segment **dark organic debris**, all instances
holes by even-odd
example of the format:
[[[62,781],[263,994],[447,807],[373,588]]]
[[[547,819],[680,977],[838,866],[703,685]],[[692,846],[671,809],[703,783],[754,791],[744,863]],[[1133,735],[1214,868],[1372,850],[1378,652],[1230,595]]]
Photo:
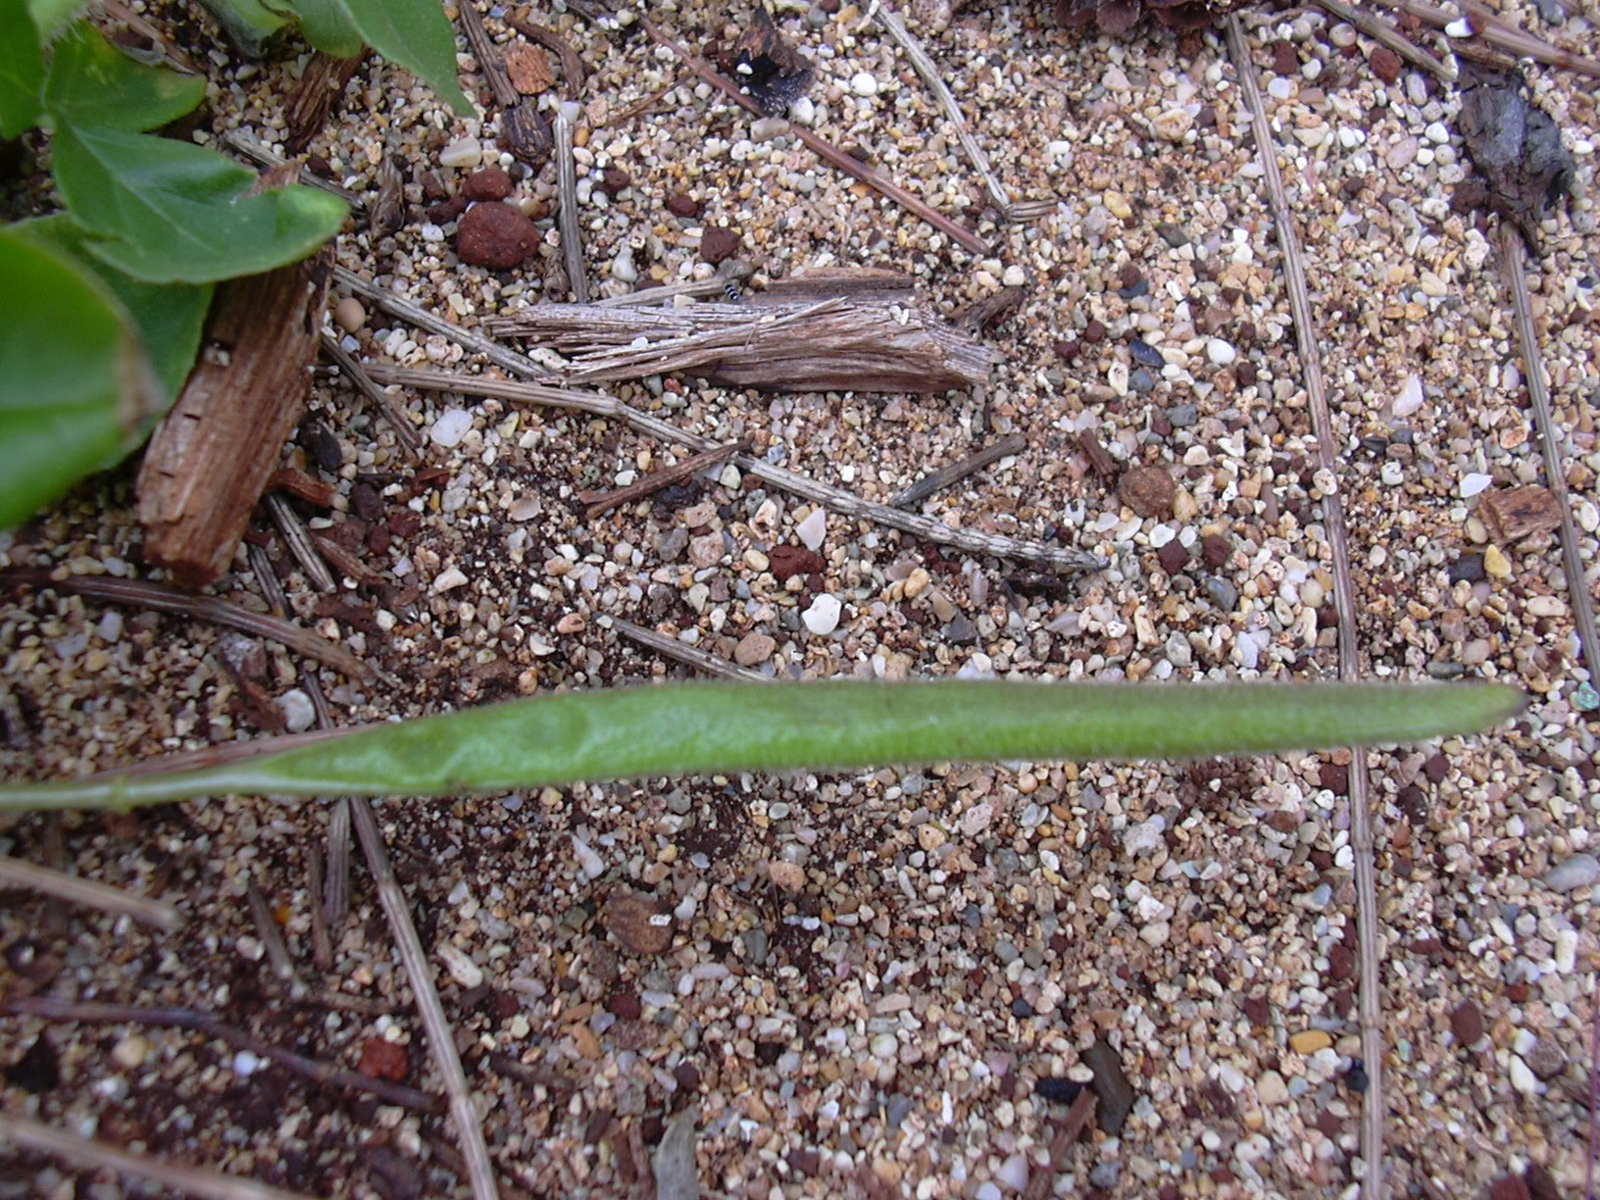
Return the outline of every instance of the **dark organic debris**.
[[[718,63],[724,74],[738,83],[742,91],[750,96],[767,116],[782,116],[808,89],[814,74],[807,60],[785,42],[765,5],[755,7],[748,27]]]
[[[1114,1137],[1119,1133],[1136,1099],[1136,1094],[1123,1069],[1118,1052],[1105,1039],[1097,1039],[1089,1049],[1083,1052],[1082,1059],[1094,1074],[1092,1086],[1099,1099],[1098,1124],[1107,1135]]]
[[[1114,36],[1128,33],[1147,16],[1151,16],[1163,27],[1179,33],[1202,29],[1216,23],[1232,6],[1224,0],[1214,3],[1209,0],[1057,0],[1055,10],[1058,21],[1070,27],[1095,25],[1100,32]]]
[[[1563,147],[1554,119],[1531,103],[1525,79],[1515,67],[1497,68],[1463,59],[1460,66],[1461,106],[1458,125],[1468,151],[1483,178],[1481,194],[1468,187],[1457,204],[1490,209],[1515,225],[1532,252],[1537,252],[1535,229],[1554,204],[1571,191],[1577,164]]]

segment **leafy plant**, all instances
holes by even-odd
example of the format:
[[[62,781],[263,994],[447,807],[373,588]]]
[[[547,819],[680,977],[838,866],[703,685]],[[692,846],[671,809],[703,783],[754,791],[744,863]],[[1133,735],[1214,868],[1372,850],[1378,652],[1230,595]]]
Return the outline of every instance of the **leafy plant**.
[[[336,233],[347,212],[342,201],[298,185],[251,194],[257,174],[207,148],[150,133],[195,109],[205,95],[205,80],[135,62],[75,15],[76,0],[0,0],[0,138],[14,139],[37,125],[49,132],[54,180],[67,211],[0,228],[0,530],[23,519],[86,475],[113,464],[142,441],[175,398],[193,363],[215,282],[276,268],[304,257]],[[453,34],[436,0],[277,0],[264,8],[274,31],[296,22],[315,45],[332,53],[355,54],[364,42],[416,73],[464,114],[473,111],[456,81]]]
[[[1411,740],[1476,730],[1513,717],[1521,708],[1521,693],[1504,686],[1330,684],[1311,686],[1244,684],[1181,686],[946,681],[902,684],[835,682],[788,685],[697,684],[611,689],[551,696],[370,728],[297,748],[186,772],[112,776],[0,787],[0,809],[127,807],[229,793],[284,795],[450,795],[643,776],[759,770],[840,769],[937,761],[1176,758]]]

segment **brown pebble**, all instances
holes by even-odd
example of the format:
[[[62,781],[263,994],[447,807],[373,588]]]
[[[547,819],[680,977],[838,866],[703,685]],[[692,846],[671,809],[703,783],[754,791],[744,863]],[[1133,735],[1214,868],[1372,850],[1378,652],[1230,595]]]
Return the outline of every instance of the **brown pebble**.
[[[1270,1017],[1271,1011],[1269,1001],[1263,996],[1252,996],[1244,998],[1240,1003],[1242,1011],[1252,1024],[1258,1026],[1266,1026],[1270,1024]]]
[[[536,250],[541,238],[537,227],[514,206],[500,202],[474,204],[460,219],[456,241],[457,255],[463,263],[503,270],[517,266]]]
[[[1214,570],[1221,569],[1232,556],[1232,546],[1228,539],[1221,534],[1210,534],[1201,539],[1201,557],[1206,566]]]
[[[684,194],[677,194],[667,199],[665,203],[667,209],[675,215],[684,218],[693,218],[699,216],[701,209],[699,202]]]
[[[464,196],[458,196],[430,206],[424,214],[430,223],[440,225],[456,220],[466,211],[470,203]]]
[[[409,1055],[404,1047],[381,1038],[369,1038],[363,1046],[357,1067],[359,1073],[369,1078],[380,1079],[398,1083],[405,1079],[409,1068]]]
[[[1163,569],[1169,576],[1177,574],[1187,566],[1190,557],[1189,550],[1181,544],[1178,540],[1174,539],[1161,547],[1157,552],[1157,557]]]
[[[1272,44],[1271,49],[1273,60],[1273,71],[1280,76],[1291,76],[1299,71],[1299,56],[1293,44],[1286,40],[1279,40]]]
[[[1334,763],[1328,762],[1319,765],[1319,783],[1321,787],[1328,789],[1338,794],[1344,794],[1348,786],[1348,766]]]
[[[760,632],[752,632],[740,640],[734,651],[734,659],[738,665],[749,668],[768,660],[776,650],[776,641],[768,635]]]
[[[1335,980],[1344,980],[1350,977],[1354,964],[1354,952],[1342,942],[1330,946],[1327,957],[1329,964],[1329,976]]]
[[[1477,1005],[1470,1001],[1464,1001],[1452,1011],[1449,1018],[1452,1033],[1459,1045],[1468,1046],[1475,1044],[1482,1036],[1484,1031],[1483,1016]]]
[[[1532,1048],[1523,1056],[1526,1063],[1536,1076],[1543,1080],[1550,1080],[1561,1074],[1566,1069],[1567,1057],[1553,1037],[1546,1036],[1538,1039]]]
[[[713,265],[719,264],[737,253],[740,247],[739,236],[733,231],[720,227],[713,227],[705,230],[702,237],[700,252],[704,261]]]
[[[658,955],[667,950],[672,943],[673,929],[671,914],[666,905],[654,896],[623,891],[613,895],[602,908],[599,919],[602,926],[630,951],[642,955]]]
[[[1170,472],[1160,467],[1136,467],[1124,473],[1118,485],[1118,495],[1122,502],[1141,518],[1162,520],[1173,515],[1176,492],[1176,487]]]
[[[1096,1117],[1097,1126],[1108,1136],[1117,1137],[1136,1099],[1136,1094],[1125,1074],[1117,1051],[1103,1039],[1098,1039],[1082,1055],[1082,1060],[1094,1074],[1092,1085],[1099,1101]]]
[[[807,1177],[814,1177],[821,1171],[821,1156],[817,1151],[806,1149],[790,1151],[787,1157],[788,1164],[792,1170]]]
[[[1079,445],[1088,459],[1091,469],[1103,477],[1108,478],[1116,474],[1116,463],[1092,430],[1081,430],[1078,436]]]
[[[1515,1175],[1504,1175],[1489,1184],[1489,1200],[1531,1200],[1529,1191],[1522,1177]]]
[[[768,552],[769,570],[781,584],[796,575],[808,575],[822,572],[827,565],[818,553],[792,545],[777,545]]]
[[[1255,384],[1258,376],[1257,368],[1250,362],[1241,362],[1235,366],[1234,373],[1237,383],[1242,387],[1247,387]]]
[[[1087,324],[1082,335],[1082,340],[1091,344],[1098,343],[1104,339],[1107,331],[1103,323],[1096,319],[1091,319]]]
[[[629,991],[612,993],[605,1001],[606,1010],[622,1020],[638,1020],[642,1012],[642,1001],[637,993]]]
[[[1396,52],[1386,47],[1376,47],[1368,58],[1369,65],[1375,75],[1385,84],[1395,84],[1402,69],[1402,60]]]
[[[462,186],[461,195],[466,199],[472,201],[491,201],[502,200],[511,194],[513,187],[511,178],[505,170],[497,166],[492,166],[475,172],[466,179]]]
[[[701,1083],[701,1071],[692,1063],[685,1061],[679,1063],[673,1070],[673,1075],[680,1091],[691,1093],[697,1092]]]
[[[603,181],[605,189],[612,194],[622,191],[631,186],[632,181],[628,172],[618,167],[611,167],[604,172]]]

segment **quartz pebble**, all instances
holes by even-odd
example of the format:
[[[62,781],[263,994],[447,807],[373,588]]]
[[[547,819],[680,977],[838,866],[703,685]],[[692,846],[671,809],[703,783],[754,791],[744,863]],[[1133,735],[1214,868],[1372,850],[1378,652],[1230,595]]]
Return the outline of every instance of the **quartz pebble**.
[[[1582,888],[1593,887],[1600,879],[1600,859],[1593,854],[1583,853],[1568,858],[1548,871],[1543,878],[1545,886],[1556,893],[1567,893]]]
[[[473,417],[470,411],[459,409],[449,409],[437,418],[429,430],[429,437],[435,446],[448,449],[459,445],[473,425]]]
[[[795,533],[808,550],[817,551],[822,546],[826,533],[826,513],[822,508],[816,508],[796,526]]]
[[[483,157],[483,149],[480,141],[473,137],[463,137],[451,142],[440,152],[439,159],[440,164],[445,167],[470,169],[479,166]]]
[[[826,593],[817,595],[802,617],[808,630],[819,637],[830,634],[838,627],[842,612],[841,602],[835,597]]]

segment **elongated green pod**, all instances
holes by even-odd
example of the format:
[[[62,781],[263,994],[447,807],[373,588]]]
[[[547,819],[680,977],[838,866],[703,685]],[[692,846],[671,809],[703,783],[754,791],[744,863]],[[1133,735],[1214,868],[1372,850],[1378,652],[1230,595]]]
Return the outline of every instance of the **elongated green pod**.
[[[829,682],[773,686],[707,683],[570,693],[374,727],[309,746],[188,772],[121,776],[0,788],[0,808],[41,808],[142,805],[219,794],[445,796],[644,776],[808,769],[847,769],[940,761],[1162,759],[1400,742],[1474,731],[1513,717],[1523,705],[1520,692],[1503,686],[1341,684],[1115,685],[944,681],[900,684]]]

